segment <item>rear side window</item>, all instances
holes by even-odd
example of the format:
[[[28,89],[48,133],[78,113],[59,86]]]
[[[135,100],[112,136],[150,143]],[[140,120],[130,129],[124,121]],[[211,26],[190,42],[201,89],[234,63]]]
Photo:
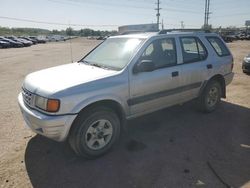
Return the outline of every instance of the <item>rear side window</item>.
[[[206,37],[209,42],[216,52],[218,56],[226,56],[230,55],[230,52],[229,51],[223,42],[217,37]]]
[[[182,37],[180,38],[181,42],[182,49],[183,55],[183,62],[186,63],[196,62],[204,60],[207,58],[207,51],[204,46],[201,42],[197,37]]]

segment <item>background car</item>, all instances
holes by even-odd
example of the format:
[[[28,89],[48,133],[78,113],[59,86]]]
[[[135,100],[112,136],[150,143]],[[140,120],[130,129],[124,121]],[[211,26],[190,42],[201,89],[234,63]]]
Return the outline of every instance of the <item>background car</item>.
[[[38,43],[37,40],[32,39],[29,37],[22,37],[24,36],[20,37],[21,38],[32,42],[34,45]]]
[[[248,54],[244,59],[242,65],[242,69],[244,73],[250,74],[250,54]]]
[[[48,41],[52,42],[65,41],[65,40],[64,36],[58,35],[54,35],[50,36],[47,36]]]
[[[36,42],[38,43],[46,43],[46,40],[38,37],[32,36],[28,38],[38,41]]]
[[[0,40],[0,48],[10,48],[11,46],[12,45],[8,42],[7,42]]]
[[[14,41],[10,39],[4,37],[0,37],[0,40],[6,42],[10,43],[11,45],[11,47],[24,47],[24,44],[23,43]]]
[[[5,37],[12,40],[13,40],[13,41],[22,43],[25,47],[31,46],[33,43],[32,42],[25,39],[14,37],[16,36],[8,36],[10,37]]]

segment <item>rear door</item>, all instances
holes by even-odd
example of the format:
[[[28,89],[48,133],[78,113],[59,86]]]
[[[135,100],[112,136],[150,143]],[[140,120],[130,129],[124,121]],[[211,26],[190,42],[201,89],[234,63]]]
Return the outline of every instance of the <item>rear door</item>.
[[[181,47],[182,55],[183,62],[181,66],[182,72],[180,79],[180,85],[183,89],[180,94],[181,100],[183,101],[187,101],[197,97],[203,82],[206,80],[208,71],[213,69],[211,68],[213,68],[208,59],[208,54],[207,50],[204,45],[198,37],[194,36],[183,36],[179,38],[179,42]]]

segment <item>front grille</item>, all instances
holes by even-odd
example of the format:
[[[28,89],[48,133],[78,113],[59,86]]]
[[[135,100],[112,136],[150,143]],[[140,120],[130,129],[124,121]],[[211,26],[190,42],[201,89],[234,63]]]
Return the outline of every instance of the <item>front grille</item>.
[[[34,95],[29,91],[23,88],[22,94],[24,102],[29,106],[31,106],[33,101],[33,97]]]

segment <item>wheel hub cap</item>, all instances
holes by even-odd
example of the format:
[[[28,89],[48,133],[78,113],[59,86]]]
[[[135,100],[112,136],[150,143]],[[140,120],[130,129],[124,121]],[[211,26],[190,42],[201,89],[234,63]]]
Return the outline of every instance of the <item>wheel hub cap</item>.
[[[217,87],[213,87],[209,90],[207,100],[207,104],[211,107],[215,105],[217,103],[219,95]]]
[[[85,136],[85,141],[88,147],[93,150],[97,150],[101,149],[107,145],[110,141],[112,137],[113,132],[113,128],[111,123],[110,122],[110,121],[103,119],[99,120],[98,120],[91,124],[87,130]]]

